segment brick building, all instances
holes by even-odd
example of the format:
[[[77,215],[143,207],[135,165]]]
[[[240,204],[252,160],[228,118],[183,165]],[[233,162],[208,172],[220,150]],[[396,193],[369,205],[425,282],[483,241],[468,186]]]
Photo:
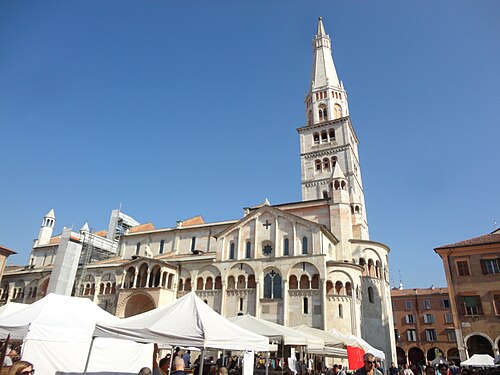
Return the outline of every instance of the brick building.
[[[413,364],[423,364],[441,358],[448,360],[458,360],[459,358],[453,321],[452,311],[450,307],[450,300],[447,288],[431,288],[427,289],[395,289],[391,290],[396,342],[396,348],[398,364],[408,363]]]
[[[487,354],[497,357],[500,338],[500,228],[492,233],[460,242],[439,247],[433,250],[442,258],[450,294],[453,298],[449,299],[454,318],[454,323],[461,360],[465,360],[474,354]]]

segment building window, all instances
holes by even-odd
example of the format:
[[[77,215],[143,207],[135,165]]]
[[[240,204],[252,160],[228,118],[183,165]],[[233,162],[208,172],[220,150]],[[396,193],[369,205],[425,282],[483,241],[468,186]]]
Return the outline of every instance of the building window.
[[[427,329],[426,332],[426,337],[427,341],[437,341],[437,335],[435,329]]]
[[[308,299],[309,298],[305,297],[303,299],[303,314],[308,314]]]
[[[139,255],[140,251],[140,249],[141,243],[139,242],[137,242],[136,246],[136,250],[135,255]]]
[[[415,323],[415,319],[413,314],[409,314],[405,316],[405,322],[409,324],[413,324]]]
[[[480,297],[478,296],[458,296],[458,308],[459,312],[463,315],[483,315],[483,312]]]
[[[493,295],[493,301],[496,315],[500,315],[500,294],[497,294]]]
[[[246,243],[246,253],[245,255],[247,259],[250,258],[251,258],[251,243],[252,242],[248,241]]]
[[[485,274],[495,274],[500,273],[500,271],[498,259],[482,259],[481,262],[482,273]]]
[[[372,286],[368,287],[368,298],[370,303],[374,303],[374,292],[372,287],[370,287]]]
[[[412,310],[412,301],[405,301],[405,309],[408,310]]]
[[[338,307],[338,314],[339,318],[343,318],[343,305],[340,303]]]
[[[450,303],[449,299],[443,299],[442,302],[442,307],[445,308],[450,308]]]
[[[315,160],[315,165],[316,171],[321,171],[322,169],[322,164],[321,160]]]
[[[307,253],[308,255],[308,240],[306,236],[305,235],[302,239],[302,254],[306,255]]]
[[[423,301],[424,305],[424,308],[428,310],[431,309],[431,304],[430,300],[427,299]]]
[[[326,121],[327,119],[327,109],[325,105],[323,104],[321,105],[320,105],[318,109],[319,119],[321,121]]]
[[[242,311],[243,311],[243,305],[244,301],[243,298],[240,298],[239,301],[239,310]]]
[[[468,261],[464,260],[462,261],[457,261],[456,264],[459,276],[468,276],[470,275],[469,264],[468,266]]]
[[[401,339],[400,334],[398,329],[394,329],[394,332],[396,341],[399,341]]]
[[[412,329],[408,329],[410,330],[407,330],[407,337],[408,341],[412,341],[412,342],[416,341],[416,330]]]
[[[323,170],[325,171],[329,171],[330,169],[330,160],[328,158],[324,158],[323,161]]]
[[[235,244],[233,243],[231,243],[230,246],[229,259],[235,259]]]
[[[191,252],[194,252],[195,251],[196,241],[196,237],[192,237],[191,244]]]
[[[334,141],[335,139],[335,131],[334,129],[330,129],[329,131],[329,135],[330,141]]]
[[[424,323],[434,323],[435,320],[433,314],[424,314]]]
[[[453,323],[453,314],[451,313],[447,313],[443,314],[445,315],[445,323]]]
[[[289,240],[288,238],[284,238],[284,241],[283,248],[284,246],[283,253],[286,257],[287,256],[289,255]]]
[[[455,342],[456,342],[456,335],[455,330],[447,330],[447,333],[448,341]]]
[[[264,298],[281,299],[282,297],[282,280],[281,275],[277,273],[273,270],[265,275],[264,280]]]
[[[159,254],[163,254],[164,250],[164,245],[165,241],[163,240],[160,241]]]

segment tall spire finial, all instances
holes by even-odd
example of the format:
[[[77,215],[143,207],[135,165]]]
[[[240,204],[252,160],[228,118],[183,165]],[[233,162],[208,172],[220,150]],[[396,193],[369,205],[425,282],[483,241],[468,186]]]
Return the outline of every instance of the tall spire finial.
[[[319,36],[323,36],[326,35],[322,20],[322,19],[321,15],[318,19],[317,34],[315,35]]]

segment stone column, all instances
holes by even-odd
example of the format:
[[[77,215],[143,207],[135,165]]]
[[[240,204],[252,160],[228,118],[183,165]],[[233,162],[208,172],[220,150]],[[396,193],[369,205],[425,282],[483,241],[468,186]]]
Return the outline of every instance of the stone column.
[[[326,284],[327,280],[325,279],[320,279],[321,297],[322,302],[323,318],[323,328],[326,332],[327,328],[327,303],[326,288]]]
[[[137,281],[139,272],[136,268],[134,275],[134,279],[133,286],[134,289],[137,288]]]
[[[121,285],[121,289],[124,289],[124,286],[126,278],[127,271],[125,270],[123,270],[122,275]]]
[[[288,326],[289,317],[288,306],[289,295],[288,294],[288,281],[287,279],[283,279],[283,315],[284,313],[283,320],[283,324],[284,326]]]
[[[256,296],[255,297],[255,303],[256,309],[255,314],[256,318],[260,318],[260,294],[261,296],[260,287],[260,281],[256,279],[256,285],[255,292]]]
[[[147,275],[145,287],[147,288],[149,287],[149,283],[150,279],[151,270],[148,266]]]
[[[222,280],[221,299],[220,315],[225,316],[226,304],[226,295],[227,291],[226,282],[225,280]],[[222,279],[222,276],[221,277]]]

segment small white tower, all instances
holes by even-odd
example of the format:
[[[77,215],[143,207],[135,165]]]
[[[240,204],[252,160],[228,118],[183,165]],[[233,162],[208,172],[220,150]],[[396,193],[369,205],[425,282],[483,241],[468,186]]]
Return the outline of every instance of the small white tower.
[[[37,243],[37,245],[43,245],[48,244],[52,236],[53,231],[55,224],[55,216],[54,209],[51,209],[44,217],[42,221],[41,227],[38,238]]]

